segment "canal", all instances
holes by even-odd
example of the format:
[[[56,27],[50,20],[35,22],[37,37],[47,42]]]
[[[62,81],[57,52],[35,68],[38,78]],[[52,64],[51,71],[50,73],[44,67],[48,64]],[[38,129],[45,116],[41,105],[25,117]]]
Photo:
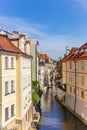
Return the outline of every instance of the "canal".
[[[87,130],[87,127],[86,127],[75,117],[62,106],[55,100],[54,96],[56,93],[56,89],[54,86],[53,88],[49,88],[48,90],[43,93],[41,100],[41,106],[42,112],[40,124],[40,129],[38,130]]]

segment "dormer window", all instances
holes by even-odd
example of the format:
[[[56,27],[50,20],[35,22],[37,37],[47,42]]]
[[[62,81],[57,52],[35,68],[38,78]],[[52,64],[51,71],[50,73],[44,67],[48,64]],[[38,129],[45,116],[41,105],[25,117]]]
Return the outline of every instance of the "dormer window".
[[[80,52],[84,52],[84,49],[81,49]]]
[[[87,53],[87,48],[85,50]]]
[[[75,51],[75,55],[76,54],[80,51],[76,50],[78,51]]]

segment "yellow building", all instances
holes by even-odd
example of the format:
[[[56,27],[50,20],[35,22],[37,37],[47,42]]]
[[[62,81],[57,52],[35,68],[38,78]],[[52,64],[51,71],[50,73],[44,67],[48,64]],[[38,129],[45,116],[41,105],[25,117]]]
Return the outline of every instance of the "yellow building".
[[[87,43],[86,43],[79,48],[72,48],[69,54],[64,58],[62,64],[63,68],[62,75],[63,73],[62,77],[63,75],[63,81],[66,85],[67,90],[66,93],[65,102],[66,106],[67,106],[80,117],[80,119],[84,119],[82,120],[87,121]]]
[[[29,42],[26,38],[25,35],[18,35],[18,37],[11,37],[11,38],[9,41],[9,39],[2,36],[0,36],[0,128],[11,129],[15,129],[13,128],[20,130],[28,130],[30,126],[32,119],[32,106],[31,87],[31,61],[32,57],[29,54]],[[10,42],[11,39],[12,42]]]

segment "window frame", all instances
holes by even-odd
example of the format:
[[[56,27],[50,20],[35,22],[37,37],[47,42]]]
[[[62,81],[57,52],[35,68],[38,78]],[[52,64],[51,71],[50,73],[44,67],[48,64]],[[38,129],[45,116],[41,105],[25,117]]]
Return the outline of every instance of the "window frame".
[[[14,67],[14,57],[11,57],[11,69],[15,68]]]
[[[15,109],[15,105],[13,103],[11,106],[11,116],[12,118],[15,114],[14,115]]]
[[[11,80],[11,93],[15,92],[15,85],[14,80]]]
[[[8,95],[9,93],[9,81],[5,81],[5,95]]]
[[[5,120],[6,122],[9,118],[9,107],[6,107],[5,110]]]
[[[8,60],[9,60],[7,56],[5,58],[5,69],[6,69],[10,68],[8,67],[9,63]]]

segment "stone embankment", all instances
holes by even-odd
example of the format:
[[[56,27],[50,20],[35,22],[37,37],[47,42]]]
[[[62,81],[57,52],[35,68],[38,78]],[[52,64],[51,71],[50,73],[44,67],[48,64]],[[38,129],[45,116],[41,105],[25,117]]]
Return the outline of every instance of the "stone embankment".
[[[60,100],[56,94],[55,97],[56,101],[57,101],[70,112],[77,118],[86,126],[87,126],[87,122],[82,118],[74,111],[72,109],[65,105],[65,103]]]

